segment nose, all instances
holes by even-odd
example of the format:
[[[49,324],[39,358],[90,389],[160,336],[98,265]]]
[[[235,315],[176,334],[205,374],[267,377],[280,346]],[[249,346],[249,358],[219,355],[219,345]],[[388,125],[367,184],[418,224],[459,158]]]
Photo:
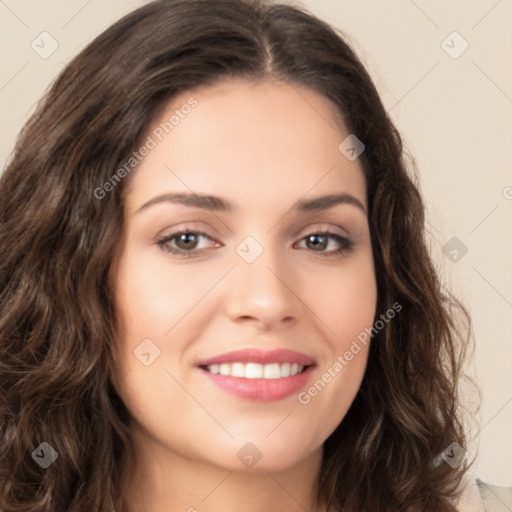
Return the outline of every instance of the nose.
[[[292,269],[284,261],[284,255],[278,255],[276,251],[267,247],[255,262],[249,263],[242,260],[236,266],[230,274],[229,280],[226,284],[226,313],[233,322],[251,322],[260,329],[266,330],[278,327],[285,324],[290,326],[298,321],[305,305],[300,299],[300,284]]]

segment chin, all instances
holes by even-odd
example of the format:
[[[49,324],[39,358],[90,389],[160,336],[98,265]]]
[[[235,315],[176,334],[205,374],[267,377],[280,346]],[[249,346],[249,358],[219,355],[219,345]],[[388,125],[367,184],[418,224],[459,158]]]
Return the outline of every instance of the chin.
[[[214,456],[215,464],[235,472],[269,473],[284,471],[297,465],[310,457],[320,457],[322,445],[318,446],[313,446],[308,450],[303,439],[296,439],[289,437],[285,440],[281,435],[272,440],[266,439],[250,441],[246,438],[241,441],[239,437],[218,453],[218,457]],[[230,452],[234,456],[229,456]]]

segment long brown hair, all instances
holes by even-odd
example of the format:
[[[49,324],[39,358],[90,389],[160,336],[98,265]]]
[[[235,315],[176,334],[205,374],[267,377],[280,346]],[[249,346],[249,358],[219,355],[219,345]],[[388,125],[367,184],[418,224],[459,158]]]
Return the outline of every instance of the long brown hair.
[[[21,133],[11,159],[0,180],[0,510],[120,512],[122,501],[122,472],[133,460],[130,432],[131,417],[110,381],[115,362],[112,346],[116,331],[111,279],[114,257],[123,228],[123,179],[101,194],[95,193],[129,159],[155,114],[173,95],[235,76],[252,80],[271,78],[310,88],[330,99],[341,113],[348,129],[366,145],[359,158],[366,177],[370,227],[378,290],[377,317],[398,301],[403,310],[372,339],[367,368],[361,388],[345,418],[324,444],[324,458],[318,482],[318,501],[345,512],[415,510],[430,512],[454,512],[453,499],[467,463],[454,468],[438,457],[452,442],[466,447],[457,388],[470,330],[459,328],[456,318],[471,326],[466,309],[449,293],[444,291],[428,252],[425,236],[424,207],[412,165],[408,164],[399,133],[388,116],[369,75],[341,33],[298,7],[248,0],[156,0],[127,15],[95,39],[61,73]],[[45,442],[57,451],[58,459],[46,469],[37,464],[33,452]]]

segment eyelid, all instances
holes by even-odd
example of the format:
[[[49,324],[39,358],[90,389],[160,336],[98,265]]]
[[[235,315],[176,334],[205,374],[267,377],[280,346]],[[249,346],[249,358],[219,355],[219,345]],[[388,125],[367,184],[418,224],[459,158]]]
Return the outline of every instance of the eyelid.
[[[330,224],[324,222],[313,226],[312,228],[308,228],[301,236],[304,230],[299,230],[296,236],[300,236],[302,237],[307,236],[310,234],[314,234],[320,232],[328,232],[339,235],[340,237],[347,238],[351,238],[347,230],[342,228],[338,226],[334,226]]]
[[[206,238],[212,241],[212,244],[222,244],[222,242],[218,242],[215,238],[211,236],[206,232],[202,230],[185,227],[186,228],[179,228],[172,232],[167,235],[162,235],[157,237],[155,241],[158,243],[165,242],[164,246],[172,240],[183,234],[191,233],[200,237]],[[192,250],[183,252],[201,252],[206,249],[194,249]],[[178,248],[176,251],[180,251]]]
[[[334,226],[328,223],[322,222],[304,230],[304,228],[302,228],[293,232],[292,237],[294,239],[298,237],[302,238],[313,234],[317,234],[321,232],[327,232],[339,235],[340,237],[350,239],[351,237],[347,230],[338,226]],[[205,230],[191,223],[186,223],[183,225],[177,225],[180,227],[174,227],[168,228],[171,230],[168,235],[157,235],[154,240],[155,242],[164,238],[170,238],[184,232],[191,232],[204,235],[214,241],[219,242]]]

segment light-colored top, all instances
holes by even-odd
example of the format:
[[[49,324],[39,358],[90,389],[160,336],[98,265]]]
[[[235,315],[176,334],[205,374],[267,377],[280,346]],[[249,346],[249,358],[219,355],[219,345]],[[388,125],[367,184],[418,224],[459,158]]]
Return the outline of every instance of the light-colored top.
[[[470,474],[466,474],[463,484],[465,488],[456,506],[459,512],[512,512],[512,487],[502,487],[489,484],[484,482]]]
[[[484,482],[479,479],[476,479],[476,483],[479,489],[481,498],[483,500],[485,512],[508,512],[512,511],[512,487],[505,487],[494,485]]]

